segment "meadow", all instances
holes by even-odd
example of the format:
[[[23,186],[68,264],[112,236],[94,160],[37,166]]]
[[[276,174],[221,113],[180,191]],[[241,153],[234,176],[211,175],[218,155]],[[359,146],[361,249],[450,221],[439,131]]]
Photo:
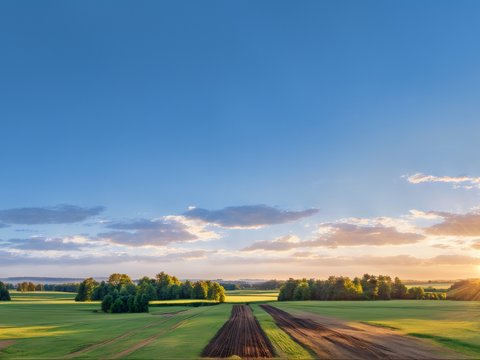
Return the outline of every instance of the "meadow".
[[[2,342],[9,341],[9,345],[0,351],[0,357],[5,359],[22,358],[138,358],[198,358],[205,347],[229,318],[233,304],[249,303],[263,330],[271,341],[277,357],[284,359],[304,359],[313,358],[312,353],[291,339],[259,305],[267,302],[294,315],[311,313],[339,318],[352,322],[364,322],[377,326],[393,328],[404,334],[412,335],[430,342],[453,349],[476,358],[480,358],[480,303],[459,301],[400,300],[384,301],[327,301],[275,302],[277,292],[244,290],[227,292],[226,304],[194,307],[183,301],[171,300],[157,303],[172,306],[150,306],[150,313],[105,314],[99,311],[99,302],[77,303],[73,301],[74,294],[49,292],[21,293],[11,291],[12,301],[0,303],[0,350]]]

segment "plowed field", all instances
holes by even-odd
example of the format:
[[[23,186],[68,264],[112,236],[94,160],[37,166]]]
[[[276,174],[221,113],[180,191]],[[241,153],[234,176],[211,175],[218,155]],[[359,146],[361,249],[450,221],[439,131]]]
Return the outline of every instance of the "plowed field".
[[[243,305],[235,305],[232,309],[231,317],[224,325],[204,350],[201,356],[213,358],[223,358],[230,357],[234,355],[244,358],[269,358],[273,357],[273,350],[270,342],[262,330],[258,322],[255,318],[249,306]]]
[[[313,313],[310,318],[304,317],[296,317],[284,311],[269,305],[260,306],[271,315],[277,324],[281,328],[300,344],[307,347],[322,359],[430,359],[458,359],[466,357],[445,349],[440,352],[438,348],[414,338],[398,334],[389,329],[359,324],[355,326],[333,319],[327,319],[323,322],[311,320],[315,319]]]

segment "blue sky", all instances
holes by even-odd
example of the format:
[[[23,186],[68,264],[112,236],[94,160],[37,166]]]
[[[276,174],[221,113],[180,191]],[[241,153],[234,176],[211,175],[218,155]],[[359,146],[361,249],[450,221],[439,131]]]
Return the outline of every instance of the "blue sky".
[[[365,1],[272,1],[142,2],[112,1],[60,2],[15,1],[0,4],[0,158],[2,169],[0,182],[0,257],[0,273],[7,275],[104,275],[121,269],[136,276],[167,270],[184,277],[268,277],[348,275],[372,271],[412,277],[447,276],[468,277],[478,275],[480,236],[478,169],[479,147],[480,46],[479,3],[474,1],[411,1],[397,2]],[[385,240],[369,243],[364,234]],[[213,265],[223,261],[232,265],[224,268]],[[450,225],[467,231],[444,230]],[[361,263],[367,254],[376,258]],[[419,173],[428,177],[408,178]]]

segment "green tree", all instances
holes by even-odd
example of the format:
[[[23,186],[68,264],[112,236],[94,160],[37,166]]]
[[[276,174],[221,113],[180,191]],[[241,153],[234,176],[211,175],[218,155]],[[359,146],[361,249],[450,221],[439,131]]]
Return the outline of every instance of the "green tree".
[[[409,289],[408,288],[407,296],[408,298],[413,299],[418,299],[416,300],[422,299],[424,298],[425,292],[423,288],[421,287],[413,287]]]
[[[397,299],[405,299],[407,296],[408,289],[407,288],[398,277],[395,277],[394,282],[392,289],[392,298]]]
[[[310,300],[310,289],[306,279],[303,279],[296,287],[293,294],[293,300]]]
[[[2,282],[0,282],[0,301],[10,301],[11,299],[7,285],[6,285]]]
[[[81,302],[86,301],[91,301],[94,289],[98,284],[93,278],[87,278],[80,284],[78,292],[76,298],[75,296],[75,301]]]
[[[194,283],[193,288],[192,294],[192,298],[197,299],[206,299],[207,297],[208,291],[208,287],[206,283],[202,281],[198,281]]]
[[[108,283],[109,284],[118,289],[122,286],[125,285],[129,284],[133,284],[133,282],[129,276],[125,274],[114,273],[109,276]]]
[[[102,311],[107,312],[108,312],[111,310],[113,302],[113,297],[110,295],[106,295],[103,299],[101,305]]]
[[[114,313],[120,313],[124,312],[124,304],[120,297],[114,301],[112,306],[111,308],[111,312]]]
[[[225,300],[225,291],[224,289],[219,283],[215,282],[211,282],[209,285],[207,292],[207,299],[212,300],[219,302],[224,302]]]

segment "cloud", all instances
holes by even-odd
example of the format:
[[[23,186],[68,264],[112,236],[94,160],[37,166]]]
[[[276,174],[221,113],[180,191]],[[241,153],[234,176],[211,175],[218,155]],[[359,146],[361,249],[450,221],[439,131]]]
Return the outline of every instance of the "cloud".
[[[474,241],[470,244],[470,247],[477,250],[480,250],[480,240],[476,240]]]
[[[0,228],[4,228],[9,227],[9,225],[0,223]]]
[[[298,237],[292,235],[288,235],[276,239],[271,241],[258,241],[251,245],[241,250],[243,251],[262,250],[267,250],[282,251],[289,250],[301,243],[299,241]]]
[[[264,205],[250,205],[248,206],[237,206],[227,207],[220,210],[208,210],[200,208],[192,208],[182,215],[188,218],[198,220],[206,223],[228,228],[257,228],[269,225],[280,224],[291,222],[316,214],[320,210],[316,209],[309,209],[301,211],[287,211]]]
[[[171,262],[195,260],[203,258],[210,252],[206,250],[196,250],[184,252],[161,255],[132,255],[124,253],[117,253],[105,255],[87,256],[83,255],[79,256],[68,255],[45,257],[47,256],[34,256],[0,250],[0,257],[2,260],[0,266],[25,265],[79,265],[83,266],[101,264],[112,264],[129,263],[133,262],[138,263],[164,263]]]
[[[443,212],[431,212],[444,220],[442,222],[431,226],[424,229],[425,233],[430,235],[445,236],[480,236],[480,213],[476,212],[473,212],[465,214],[458,214]]]
[[[426,238],[424,235],[408,232],[400,232],[394,227],[389,227],[380,225],[374,226],[360,226],[355,224],[341,223],[333,223],[331,224],[325,224],[321,226],[322,233],[317,239],[304,241],[298,241],[297,237],[288,236],[271,241],[259,241],[248,247],[243,249],[243,251],[261,250],[278,251],[284,251],[298,248],[321,247],[336,248],[340,246],[360,246],[364,245],[369,246],[399,245],[416,243]]]
[[[354,224],[342,223],[324,225],[331,231],[325,236],[323,236],[316,240],[310,241],[311,245],[322,246],[333,248],[340,246],[351,246],[368,245],[372,246],[399,245],[416,243],[426,238],[419,233],[405,232],[399,232],[395,227],[378,225],[376,226],[359,226]]]
[[[172,216],[154,220],[142,219],[130,222],[118,222],[107,225],[108,228],[122,230],[120,231],[112,231],[98,234],[98,238],[106,239],[112,243],[133,246],[164,246],[171,243],[182,243],[208,239],[218,237],[215,233],[206,231],[201,227],[199,228],[180,217]]]
[[[453,184],[453,188],[460,188],[467,189],[480,188],[480,177],[459,176],[455,177],[449,176],[440,176],[428,175],[421,173],[417,173],[410,176],[403,176],[408,182],[413,184],[430,183],[448,183]]]
[[[105,208],[100,206],[88,208],[71,205],[59,205],[52,207],[41,207],[19,208],[0,210],[0,221],[9,224],[21,224],[25,225],[48,224],[62,224],[79,222],[96,215],[102,212]]]
[[[34,238],[22,239],[9,239],[5,244],[10,248],[19,250],[40,251],[48,251],[52,250],[57,251],[74,251],[81,250],[82,244],[77,243],[73,242],[69,242],[59,238],[50,239],[42,237],[32,237]]]
[[[419,267],[452,266],[480,265],[480,258],[463,255],[443,255],[427,258],[421,258],[410,255],[404,254],[388,256],[331,256],[317,255],[308,252],[304,253],[296,253],[296,257],[272,257],[268,258],[262,257],[245,257],[239,256],[225,257],[218,260],[220,263],[243,265],[268,264],[286,264],[319,267],[325,266],[329,267],[366,266],[397,267],[397,266],[408,267]]]

